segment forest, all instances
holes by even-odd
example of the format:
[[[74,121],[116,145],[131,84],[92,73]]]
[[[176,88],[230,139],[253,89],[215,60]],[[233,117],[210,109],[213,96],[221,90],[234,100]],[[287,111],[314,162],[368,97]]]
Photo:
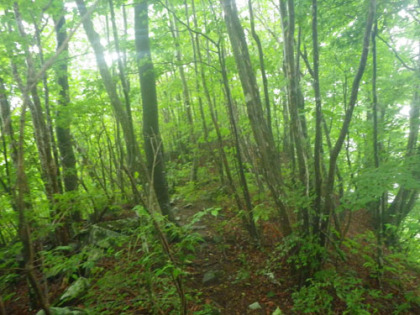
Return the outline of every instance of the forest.
[[[0,315],[189,314],[323,314],[420,314],[420,95],[420,0],[0,0]]]

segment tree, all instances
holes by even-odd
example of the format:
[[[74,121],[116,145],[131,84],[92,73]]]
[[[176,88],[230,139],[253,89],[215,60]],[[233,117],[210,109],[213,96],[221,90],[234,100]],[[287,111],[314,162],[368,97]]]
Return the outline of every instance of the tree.
[[[18,73],[15,71],[14,75],[20,84],[20,88],[25,98],[27,96],[26,87],[30,88],[31,98],[24,99],[30,110],[33,122],[35,137],[42,169],[42,174],[47,197],[51,205],[51,214],[61,216],[60,211],[53,211],[56,204],[55,196],[61,193],[58,180],[58,169],[53,156],[51,134],[47,127],[41,104],[41,100],[37,90],[36,71],[34,61],[30,52],[29,47],[25,45],[25,56],[28,73],[26,86],[23,85]],[[65,218],[61,218],[62,222],[62,226],[56,227],[56,234],[58,242],[62,244],[69,243],[70,231],[68,223]],[[27,37],[23,24],[23,21],[18,4],[14,2],[14,8],[15,18],[18,31],[24,41]],[[18,171],[21,171],[18,167]]]
[[[376,0],[371,0],[369,4],[369,9],[363,40],[362,54],[361,55],[358,69],[353,81],[350,98],[348,104],[343,124],[340,130],[339,136],[333,148],[330,153],[330,157],[327,178],[325,182],[325,201],[324,210],[322,214],[324,220],[321,220],[320,233],[319,237],[322,245],[325,245],[328,226],[329,224],[329,218],[334,210],[334,201],[333,201],[335,177],[338,156],[342,148],[346,135],[349,130],[349,126],[352,119],[354,108],[355,108],[359,90],[359,87],[366,65],[369,49],[370,38],[376,10]]]
[[[62,285],[85,276],[98,283],[78,303],[84,306],[89,303],[94,313],[144,312],[165,313],[208,312],[213,306],[213,285],[191,292],[188,287],[216,256],[221,270],[231,270],[237,260],[244,264],[229,288],[219,285],[217,302],[226,313],[242,312],[231,289],[240,288],[249,276],[259,289],[268,283],[265,275],[255,272],[255,266],[268,266],[271,280],[282,274],[279,290],[286,292],[286,286],[293,287],[281,304],[292,312],[335,313],[396,312],[413,307],[414,280],[403,280],[412,274],[411,266],[404,268],[406,255],[418,259],[419,179],[419,135],[420,129],[418,13],[416,0],[385,2],[367,1],[267,0],[255,1],[139,0],[107,0],[43,1],[5,0],[0,5],[0,311],[22,313],[25,299],[12,294],[22,291],[21,284],[27,284],[32,306],[50,314]],[[94,233],[108,231],[120,241],[103,250],[103,242],[90,244]],[[198,230],[206,243],[210,235],[215,242],[193,256],[191,251],[203,240],[193,230]],[[113,294],[109,305],[109,294],[120,290],[143,299],[127,304],[127,294]],[[274,304],[265,303],[266,311],[274,311]],[[394,294],[396,284],[403,294]],[[106,260],[95,260],[103,254]]]
[[[272,193],[278,208],[282,226],[283,234],[287,235],[291,233],[291,228],[285,205],[279,198],[280,185],[281,181],[280,165],[272,136],[266,120],[264,118],[259,91],[255,75],[253,70],[243,29],[241,25],[238,17],[236,5],[234,0],[222,0],[221,2],[225,15],[226,26],[232,46],[245,100],[247,107],[248,117],[250,121],[254,137],[258,145],[261,156],[261,168],[267,183]]]
[[[57,12],[54,19],[57,44],[57,50],[64,46],[64,48],[60,55],[60,59],[57,63],[56,70],[57,81],[60,88],[60,95],[59,102],[60,108],[57,112],[57,121],[56,128],[57,140],[62,162],[64,187],[66,192],[73,192],[77,191],[78,185],[78,179],[76,165],[76,160],[73,148],[70,129],[70,123],[71,123],[67,107],[68,107],[70,100],[69,93],[70,95],[68,77],[68,45],[64,43],[67,37],[66,23],[64,14],[63,16],[64,8],[63,2],[59,1],[58,4]],[[81,221],[81,214],[79,210],[73,208],[72,213],[73,220],[77,221]]]
[[[117,93],[116,86],[106,63],[104,53],[104,49],[100,42],[100,36],[95,30],[91,19],[86,17],[83,21],[83,26],[90,43],[95,53],[96,61],[105,87],[110,100],[111,105],[115,113],[116,118],[122,128],[127,152],[127,161],[130,172],[140,174],[141,172],[139,148],[134,134],[134,130],[131,128],[132,124],[130,121],[130,116],[124,108],[120,99]],[[86,16],[87,10],[83,0],[76,0],[79,12],[81,17]]]
[[[153,64],[151,56],[148,23],[148,1],[140,1],[135,6],[135,27],[136,53],[139,72],[143,110],[143,128],[144,146],[146,154],[147,166],[150,178],[150,181],[153,186],[160,208],[163,214],[168,216],[171,221],[174,221],[173,215],[171,209],[167,181],[166,181],[162,139],[160,137],[156,88],[155,76]]]

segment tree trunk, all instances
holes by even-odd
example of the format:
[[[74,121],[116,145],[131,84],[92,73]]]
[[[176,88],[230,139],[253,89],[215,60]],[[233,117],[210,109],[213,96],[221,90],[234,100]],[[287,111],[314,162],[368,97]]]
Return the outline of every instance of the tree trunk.
[[[377,54],[376,45],[377,23],[377,19],[373,28],[371,39],[372,37],[372,97],[373,101],[372,103],[373,125],[373,140],[372,138],[374,157],[374,164],[375,168],[379,168],[380,164],[379,150],[378,131],[378,107],[377,84]],[[383,243],[383,209],[385,194],[382,195],[377,202],[374,202],[374,209],[376,221],[377,223],[375,227],[376,228],[377,244],[377,252],[378,276],[378,281],[381,286],[381,279],[383,271],[383,253],[382,249]]]
[[[322,209],[321,210],[322,187],[322,163],[321,159],[322,143],[322,109],[319,76],[319,46],[318,42],[317,19],[317,0],[312,0],[312,24],[313,46],[313,58],[314,68],[313,70],[314,78],[313,86],[315,94],[316,110],[315,144],[314,153],[315,186],[315,216],[313,225],[314,235],[319,234],[319,227],[321,216],[320,216]]]
[[[197,141],[196,140],[192,110],[192,105],[190,91],[187,78],[184,70],[183,59],[182,50],[181,52],[179,33],[178,26],[176,22],[173,17],[169,16],[170,30],[175,44],[176,54],[176,60],[180,77],[181,78],[182,88],[183,102],[185,109],[186,117],[190,128],[189,133],[189,142],[190,146],[187,148],[187,152],[192,154],[192,162],[191,179],[193,182],[197,181],[198,162],[195,150],[191,150],[191,146],[195,146]],[[165,5],[169,8],[167,0]]]
[[[58,166],[59,162],[57,146],[53,129],[53,125],[51,113],[50,102],[50,93],[48,85],[48,77],[46,72],[43,72],[42,76],[42,80],[44,91],[44,101],[46,121],[46,127],[49,133],[50,143],[54,160],[56,166],[58,187],[60,194],[63,191],[60,170]],[[34,22],[35,34],[37,44],[39,52],[39,59],[41,64],[44,64],[44,56],[43,49],[41,41],[41,33],[39,28],[36,22]]]
[[[32,97],[32,101],[28,98],[26,101],[29,106],[32,118],[35,134],[35,138],[39,154],[42,171],[42,176],[44,181],[47,197],[50,203],[50,207],[53,208],[56,203],[55,195],[61,193],[59,186],[57,175],[58,175],[57,168],[52,153],[50,133],[45,122],[40,98],[38,94],[36,81],[34,81],[36,76],[34,62],[28,47],[25,45],[25,52],[26,62],[28,70],[27,85],[26,87],[21,86],[22,92],[25,96],[27,92],[30,92]],[[64,218],[64,226],[56,228],[55,232],[59,243],[62,244],[67,244],[69,240],[69,236],[70,232],[69,227]],[[20,35],[25,39],[27,36],[24,29],[23,22],[17,2],[14,6],[15,17]],[[60,215],[59,211],[53,210],[52,215]],[[15,72],[15,77],[19,76],[17,72]],[[26,91],[29,87],[30,91]],[[21,82],[19,78],[18,82]]]
[[[143,135],[148,169],[150,177],[162,214],[168,216],[169,220],[174,221],[170,203],[167,180],[166,180],[164,159],[163,152],[163,145],[159,129],[158,108],[154,68],[151,57],[148,22],[148,1],[142,0],[135,4],[135,35],[137,59],[139,70],[143,111]]]
[[[225,89],[229,115],[235,146],[236,159],[238,164],[239,174],[242,191],[245,201],[246,213],[247,211],[246,226],[251,236],[254,240],[258,240],[258,235],[254,220],[253,209],[247,181],[245,175],[245,170],[243,164],[240,144],[239,137],[239,132],[236,121],[234,111],[234,105],[229,85],[223,49],[219,51],[219,57],[220,63],[222,70],[222,76],[224,84]]]
[[[248,6],[250,15],[251,31],[253,37],[257,45],[259,61],[260,65],[261,74],[264,90],[264,97],[265,107],[267,119],[267,124],[272,138],[273,136],[272,125],[271,110],[269,94],[268,85],[268,81],[265,68],[264,57],[263,50],[260,38],[257,33],[255,29],[254,16],[252,4],[252,0],[248,0]]]
[[[261,158],[261,168],[272,193],[275,201],[279,207],[279,211],[281,223],[281,228],[284,235],[291,234],[291,227],[288,215],[285,206],[279,198],[279,192],[281,180],[280,163],[273,139],[263,113],[262,106],[256,79],[252,66],[244,32],[239,19],[236,5],[234,0],[220,0],[225,14],[225,20],[240,78],[247,108],[248,115],[255,140],[260,150]]]
[[[200,49],[199,39],[198,35],[194,36],[194,35],[190,28],[188,28],[189,33],[191,38],[191,42],[193,49],[194,63],[194,67],[196,78],[196,87],[198,99],[200,115],[202,120],[204,134],[204,138],[207,143],[208,139],[208,133],[209,133],[203,107],[203,103],[202,101],[200,84],[198,66],[198,61],[197,54],[199,53]],[[195,5],[194,0],[191,1],[192,7],[192,11],[194,26],[196,30],[198,27],[197,22],[197,18],[195,10]],[[184,0],[184,4],[185,8],[187,17],[188,15],[187,7],[188,8],[187,0]]]
[[[11,157],[16,175],[13,185],[16,189],[11,194],[13,206],[18,214],[18,235],[22,243],[22,253],[25,264],[25,272],[29,282],[36,295],[41,306],[47,315],[50,315],[48,297],[44,295],[40,285],[35,276],[35,268],[34,263],[36,255],[31,236],[31,225],[28,218],[28,212],[32,212],[32,205],[29,201],[30,191],[24,165],[24,132],[26,109],[29,102],[29,97],[27,93],[27,88],[23,88],[23,106],[20,118],[19,140],[16,144],[14,137],[13,128],[11,124],[11,115],[10,106],[5,93],[5,88],[2,80],[0,78],[0,111],[3,130],[8,137],[11,144],[12,150]],[[15,9],[18,10],[17,6]]]
[[[294,31],[295,27],[294,4],[293,0],[280,0],[280,10],[283,34],[284,46],[284,63],[285,73],[287,80],[288,106],[290,114],[291,126],[291,134],[294,141],[294,146],[296,150],[298,168],[299,170],[299,179],[305,190],[305,196],[308,197],[310,188],[307,155],[305,147],[305,138],[303,130],[303,119],[299,113],[300,107],[302,103],[302,98],[300,93],[297,70],[294,53]],[[309,215],[307,209],[301,209],[300,215],[301,214],[303,221],[303,227],[305,232],[308,232],[309,226]]]
[[[330,159],[329,163],[328,176],[326,180],[325,191],[325,204],[321,222],[319,239],[322,246],[326,245],[326,240],[328,233],[329,220],[330,216],[334,210],[334,191],[335,175],[338,157],[345,139],[346,135],[348,132],[353,113],[356,103],[360,84],[366,65],[369,49],[370,37],[374,18],[376,11],[376,0],[370,0],[369,11],[364,36],[361,58],[359,64],[358,70],[353,81],[350,99],[347,108],[343,124],[341,128],[339,136],[333,148],[330,153]]]
[[[207,80],[203,64],[203,60],[200,48],[200,42],[197,34],[196,38],[197,48],[197,52],[198,60],[200,64],[200,73],[204,92],[209,107],[211,119],[216,133],[218,145],[218,149],[220,157],[222,164],[220,174],[222,177],[223,173],[223,167],[224,167],[230,190],[233,195],[238,208],[241,209],[242,207],[242,203],[240,199],[232,176],[230,167],[223,144],[223,138],[220,130],[220,126],[215,113],[214,103],[211,98],[210,92],[207,84]],[[196,23],[196,18],[194,13],[194,23]]]
[[[59,97],[58,101],[59,109],[56,114],[56,128],[57,140],[60,153],[63,172],[64,187],[66,192],[70,192],[77,191],[78,185],[78,179],[76,167],[76,160],[72,144],[70,128],[71,121],[70,114],[67,108],[70,101],[70,95],[68,77],[68,45],[65,45],[65,47],[60,58],[57,62],[56,71],[57,82],[59,86]],[[59,14],[55,16],[54,20],[55,26],[57,46],[57,50],[63,45],[66,38],[67,38],[66,23],[64,16],[64,5],[62,1],[60,1],[56,3],[59,5]],[[81,215],[80,210],[72,207],[72,219],[78,223],[81,219]]]
[[[115,45],[115,49],[118,56],[117,60],[118,66],[118,70],[121,83],[123,91],[125,103],[125,107],[130,125],[129,127],[134,134],[134,129],[131,112],[131,104],[129,94],[130,90],[129,89],[129,85],[128,78],[125,73],[125,67],[123,63],[122,53],[121,52],[118,33],[115,18],[115,14],[114,9],[113,0],[109,0],[110,11],[111,15],[111,19],[113,34]]]
[[[14,195],[14,190],[10,188],[12,188],[12,180],[11,176],[12,170],[12,165],[9,164],[9,157],[12,162],[16,160],[17,156],[17,150],[16,145],[14,141],[14,132],[11,119],[11,112],[10,105],[7,98],[6,92],[6,88],[4,82],[2,78],[0,78],[0,118],[1,132],[3,144],[3,152],[6,171],[7,179],[6,190],[9,194]],[[8,153],[10,149],[10,158]]]
[[[105,61],[104,49],[100,42],[100,38],[98,34],[95,30],[91,18],[86,16],[87,10],[83,0],[75,0],[77,4],[80,15],[83,19],[83,26],[90,43],[94,51],[98,67],[106,90],[108,95],[117,120],[121,125],[126,146],[127,153],[128,167],[131,172],[137,172],[141,175],[141,165],[139,148],[133,131],[130,127],[131,125],[128,113],[125,111],[121,101],[117,93],[116,86],[112,78],[111,74]]]
[[[420,87],[419,83],[420,75],[420,60],[417,60],[417,67],[414,71],[414,75],[416,79],[414,89],[414,93],[410,111],[409,124],[409,133],[406,152],[406,159],[414,159],[413,161],[418,164],[420,160],[420,148],[417,144],[419,135],[420,121],[420,92],[419,94]],[[398,228],[407,215],[413,208],[418,197],[420,190],[418,189],[411,189],[401,186],[396,196],[384,214],[384,226],[391,224]],[[396,235],[390,228],[386,234],[387,243],[392,244],[397,242]],[[420,178],[420,172],[415,169],[412,171],[414,176],[418,181]],[[420,41],[417,45],[420,53]]]

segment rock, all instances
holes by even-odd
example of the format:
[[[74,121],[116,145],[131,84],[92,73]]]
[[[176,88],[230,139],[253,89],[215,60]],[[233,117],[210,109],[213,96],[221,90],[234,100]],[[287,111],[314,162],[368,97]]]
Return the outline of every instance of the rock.
[[[271,314],[274,315],[283,315],[283,313],[279,307],[275,308],[277,309]]]
[[[50,309],[49,309],[52,315],[86,315],[89,314],[85,311],[81,309],[65,307],[50,307]],[[37,315],[45,315],[45,311],[44,310],[40,310],[40,311],[35,314]]]
[[[220,274],[220,272],[218,271],[210,270],[205,273],[202,280],[202,283],[205,285],[215,284],[215,283],[219,282]]]
[[[97,225],[92,225],[90,229],[89,238],[89,243],[105,249],[110,247],[115,243],[115,239],[120,237],[122,236],[121,234],[105,228],[101,227]]]
[[[79,298],[80,297],[86,292],[89,286],[89,280],[83,277],[80,277],[68,287],[60,298],[61,303]]]
[[[91,248],[87,253],[87,261],[93,263],[97,262],[100,259],[104,256],[104,251],[101,249],[97,248],[93,247],[95,248]]]
[[[127,234],[135,230],[139,225],[139,219],[137,218],[127,218],[123,219],[109,221],[101,222],[95,225],[102,228],[114,231],[114,232],[123,233]]]
[[[270,271],[268,272],[264,272],[264,275],[267,276],[271,283],[275,284],[276,285],[281,286],[281,284],[277,279],[274,273]]]
[[[261,304],[260,306],[259,302],[255,302],[251,304],[248,306],[249,309],[254,310],[262,309]]]

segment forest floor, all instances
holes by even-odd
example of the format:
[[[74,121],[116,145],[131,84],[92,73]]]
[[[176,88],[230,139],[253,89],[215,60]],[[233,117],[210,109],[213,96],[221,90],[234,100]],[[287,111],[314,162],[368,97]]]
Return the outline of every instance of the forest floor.
[[[200,234],[203,240],[196,248],[193,259],[184,266],[184,282],[185,292],[188,296],[188,314],[257,314],[270,315],[277,310],[282,310],[273,314],[300,314],[293,310],[294,303],[292,297],[293,290],[297,289],[298,279],[291,270],[289,264],[276,258],[276,246],[281,236],[274,223],[266,222],[260,225],[261,242],[258,246],[254,245],[237,214],[229,203],[223,204],[218,203],[217,215],[205,214],[193,225],[192,230]],[[138,265],[138,256],[110,254],[101,259],[97,264],[100,270],[91,281],[88,297],[76,300],[66,305],[96,310],[93,314],[174,314],[170,308],[163,307],[153,311],[138,302],[141,295],[145,294],[144,286],[136,282],[136,274],[144,272],[143,267]],[[26,281],[21,277],[13,289],[15,293],[12,299],[6,302],[7,314],[25,315],[37,313],[30,311]],[[216,205],[208,200],[200,200],[194,203],[188,203],[179,199],[176,203],[176,218],[180,225],[187,225],[196,214]],[[403,288],[390,284],[380,290],[394,294],[391,300],[381,300],[382,305],[378,314],[393,314],[394,303],[404,303],[403,296],[406,290],[418,291],[418,277]],[[353,257],[337,268],[350,268],[365,279],[365,286],[378,287],[377,281],[371,278],[363,265],[364,259]],[[50,300],[55,301],[64,291],[68,283],[61,278],[49,284]],[[366,226],[366,219],[362,212],[357,214],[349,228],[349,235],[357,234],[362,226]],[[334,299],[334,314],[342,314],[346,308],[346,304],[340,299]],[[400,314],[420,314],[420,308],[409,308]],[[130,247],[130,244],[123,244],[118,253],[124,252],[124,246]],[[170,281],[162,285],[172,285]],[[155,290],[159,291],[158,284]]]
[[[288,275],[280,278],[274,276],[267,265],[267,258],[273,250],[272,243],[262,246],[255,246],[247,233],[244,229],[241,220],[233,213],[229,211],[222,211],[223,214],[216,216],[206,216],[196,225],[196,229],[202,236],[205,241],[200,247],[196,254],[196,258],[187,270],[190,276],[185,284],[200,294],[201,301],[224,314],[272,314],[278,306],[286,315],[291,307],[291,289],[293,280]],[[181,219],[181,224],[187,224],[189,218],[193,217],[198,208],[191,207],[186,209]],[[202,305],[192,305],[191,311],[202,309]],[[284,275],[291,273],[287,270],[283,270]],[[251,310],[253,304],[259,309]],[[203,204],[202,209],[207,208]]]

